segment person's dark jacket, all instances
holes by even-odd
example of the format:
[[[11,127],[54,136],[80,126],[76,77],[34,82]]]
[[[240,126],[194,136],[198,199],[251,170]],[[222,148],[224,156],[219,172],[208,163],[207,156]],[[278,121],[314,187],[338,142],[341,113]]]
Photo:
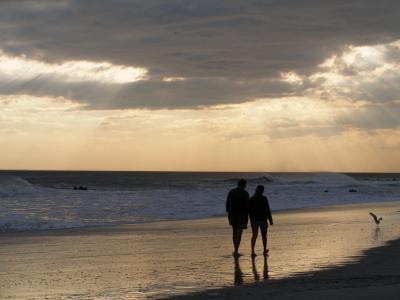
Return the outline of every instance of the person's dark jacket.
[[[231,214],[243,215],[247,215],[248,213],[248,206],[249,196],[248,192],[238,187],[236,188],[231,190],[228,194],[226,204],[226,211]]]
[[[273,221],[267,197],[266,197],[262,195],[257,195],[257,194],[250,198],[249,203],[249,210],[250,220],[253,221],[265,221],[269,220],[270,224],[273,224]]]

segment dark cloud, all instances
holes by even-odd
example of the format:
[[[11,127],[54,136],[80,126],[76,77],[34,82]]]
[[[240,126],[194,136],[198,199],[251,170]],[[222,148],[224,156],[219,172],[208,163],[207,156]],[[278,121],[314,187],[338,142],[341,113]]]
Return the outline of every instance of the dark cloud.
[[[47,2],[16,1],[3,6],[0,12],[2,48],[13,53],[23,53],[54,61],[75,59],[104,60],[121,64],[147,67],[153,72],[169,76],[200,77],[208,76],[239,77],[259,77],[276,76],[277,72],[293,70],[300,72],[307,72],[329,55],[345,45],[373,44],[400,38],[400,4],[396,1],[306,1],[213,1],[209,0],[187,1],[178,0],[168,1],[157,0],[135,1],[63,1],[58,5]]]
[[[37,78],[23,85],[17,82],[1,88],[3,93],[8,92],[56,95],[70,94],[77,100],[96,108],[161,107],[189,107],[222,103],[234,103],[252,100],[256,97],[281,96],[293,93],[294,86],[276,82],[281,72],[293,71],[305,75],[312,73],[318,64],[334,53],[340,52],[345,46],[375,44],[400,39],[400,5],[398,1],[301,0],[297,1],[273,0],[214,1],[210,0],[187,1],[181,0],[137,0],[91,1],[72,0],[68,1],[5,1],[0,3],[0,37],[2,50],[15,55],[24,54],[29,57],[54,63],[71,60],[107,61],[117,64],[143,67],[149,70],[150,81],[118,86],[79,83],[69,84],[58,82],[53,78]],[[183,82],[165,83],[160,80],[165,76],[176,76],[190,78]],[[242,80],[246,80],[246,84],[238,84]]]
[[[149,80],[126,84],[110,84],[91,82],[64,82],[50,76],[40,76],[28,81],[7,81],[0,76],[0,94],[28,94],[38,96],[62,96],[84,104],[89,109],[113,109],[136,108],[149,108],[153,109],[166,108],[196,108],[221,104],[241,103],[247,100],[263,97],[277,97],[288,96],[299,93],[299,87],[281,81],[261,80],[242,81],[238,82],[224,79],[201,79],[167,82]]]

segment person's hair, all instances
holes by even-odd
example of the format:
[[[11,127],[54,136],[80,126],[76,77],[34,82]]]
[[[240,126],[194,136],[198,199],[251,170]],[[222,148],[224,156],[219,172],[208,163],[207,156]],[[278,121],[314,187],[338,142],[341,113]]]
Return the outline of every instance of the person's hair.
[[[240,179],[238,182],[238,187],[245,188],[247,183],[245,179]]]
[[[264,190],[264,186],[262,185],[258,185],[256,188],[256,194],[263,194]]]

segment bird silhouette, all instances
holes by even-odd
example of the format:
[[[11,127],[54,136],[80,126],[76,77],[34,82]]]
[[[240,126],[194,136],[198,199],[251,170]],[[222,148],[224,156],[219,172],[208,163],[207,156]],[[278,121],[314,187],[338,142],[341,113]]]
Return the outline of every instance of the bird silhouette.
[[[369,213],[372,217],[373,218],[375,223],[378,225],[380,224],[380,223],[383,219],[382,217],[378,218],[374,213],[370,212]]]

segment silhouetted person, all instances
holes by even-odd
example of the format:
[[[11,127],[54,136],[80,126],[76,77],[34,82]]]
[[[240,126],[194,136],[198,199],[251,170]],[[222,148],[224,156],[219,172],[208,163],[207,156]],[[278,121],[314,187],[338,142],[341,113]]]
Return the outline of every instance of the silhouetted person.
[[[239,248],[241,240],[243,229],[247,229],[248,217],[248,205],[249,195],[247,191],[245,190],[246,186],[246,180],[240,179],[238,182],[238,186],[230,191],[228,194],[226,204],[226,210],[228,213],[229,224],[232,226],[232,236],[234,248],[233,256],[239,256]]]
[[[252,230],[251,247],[252,251],[252,256],[256,256],[255,250],[254,250],[258,234],[259,228],[261,231],[263,246],[263,253],[265,256],[268,252],[267,245],[267,238],[268,220],[271,226],[273,225],[273,221],[267,197],[263,196],[264,188],[262,185],[258,185],[255,194],[250,198],[249,203],[249,211],[250,219]]]

